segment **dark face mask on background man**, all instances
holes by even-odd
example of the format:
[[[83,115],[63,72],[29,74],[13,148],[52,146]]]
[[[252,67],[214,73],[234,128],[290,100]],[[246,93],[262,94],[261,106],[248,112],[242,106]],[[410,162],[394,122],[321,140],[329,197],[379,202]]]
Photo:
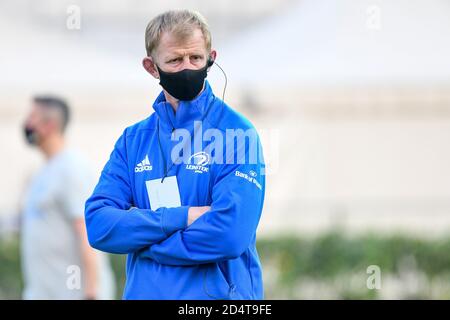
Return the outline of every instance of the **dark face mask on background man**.
[[[28,144],[33,146],[36,145],[37,145],[39,137],[34,129],[27,126],[24,126],[23,130],[25,139]]]
[[[201,69],[197,70],[186,69],[176,72],[171,73],[163,71],[157,66],[160,77],[160,84],[170,95],[179,100],[184,101],[189,101],[194,99],[201,91],[203,87],[205,78],[207,77],[207,70],[214,62],[210,57],[205,67]]]

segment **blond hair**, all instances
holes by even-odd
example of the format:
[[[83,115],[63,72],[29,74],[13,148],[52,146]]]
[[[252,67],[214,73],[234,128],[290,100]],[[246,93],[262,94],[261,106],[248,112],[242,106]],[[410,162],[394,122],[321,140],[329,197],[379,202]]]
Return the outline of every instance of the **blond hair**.
[[[161,36],[163,32],[168,32],[175,36],[181,41],[190,37],[195,29],[199,28],[202,32],[205,42],[206,48],[209,52],[211,49],[211,34],[206,20],[199,12],[188,10],[170,10],[158,15],[148,23],[145,34],[145,45],[147,53],[147,56],[152,56],[160,41]]]

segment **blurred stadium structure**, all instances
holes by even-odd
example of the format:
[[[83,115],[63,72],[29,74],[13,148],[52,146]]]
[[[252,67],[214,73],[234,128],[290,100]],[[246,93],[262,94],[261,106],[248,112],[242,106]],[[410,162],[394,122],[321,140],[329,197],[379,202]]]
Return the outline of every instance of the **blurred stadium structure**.
[[[74,110],[74,121],[69,133],[72,145],[88,154],[98,173],[107,159],[115,141],[125,127],[146,117],[152,110],[151,105],[160,88],[143,70],[140,64],[145,52],[143,33],[149,18],[165,9],[179,7],[196,8],[206,16],[212,27],[214,47],[218,49],[218,61],[228,75],[228,87],[225,100],[252,120],[263,136],[267,162],[271,169],[267,179],[266,203],[259,231],[263,237],[287,232],[314,235],[337,226],[351,233],[363,233],[368,230],[378,233],[404,232],[414,236],[436,237],[449,234],[450,221],[450,4],[447,0],[353,0],[175,1],[102,1],[0,0],[0,144],[2,149],[0,191],[0,228],[13,228],[22,188],[42,159],[24,145],[20,129],[31,96],[37,92],[53,92],[67,96]],[[67,30],[68,5],[78,5],[81,9],[81,29]],[[224,83],[223,74],[214,66],[208,76],[217,95],[221,96]]]
[[[160,86],[142,70],[141,61],[144,54],[143,32],[149,18],[164,9],[180,6],[199,8],[210,21],[213,31],[213,43],[219,51],[218,61],[227,72],[229,84],[225,100],[251,118],[266,139],[267,162],[274,168],[268,178],[267,201],[260,232],[277,232],[291,227],[298,231],[315,232],[338,221],[354,230],[377,229],[399,229],[425,233],[448,230],[450,223],[450,153],[447,147],[450,135],[450,4],[446,1],[356,1],[244,1],[217,1],[213,3],[197,1],[167,1],[163,3],[134,0],[125,5],[120,1],[0,1],[1,46],[0,111],[2,156],[0,168],[2,172],[0,209],[3,216],[14,213],[26,178],[40,159],[23,144],[20,126],[31,95],[37,92],[54,92],[66,95],[76,111],[70,134],[72,144],[89,154],[98,171],[109,155],[114,142],[124,127],[145,117],[152,111],[151,105]],[[72,4],[80,5],[81,30],[67,30],[67,7]],[[221,95],[224,82],[222,75],[215,66],[209,76],[217,95]]]

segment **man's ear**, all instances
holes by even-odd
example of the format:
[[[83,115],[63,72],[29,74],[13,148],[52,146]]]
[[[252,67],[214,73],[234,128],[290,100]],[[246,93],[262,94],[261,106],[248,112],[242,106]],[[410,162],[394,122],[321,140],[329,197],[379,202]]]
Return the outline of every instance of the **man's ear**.
[[[217,51],[213,49],[213,51],[212,49],[209,55],[209,59],[210,59],[214,62],[216,59],[217,55]],[[209,66],[208,71],[210,68]]]
[[[217,51],[213,49],[212,49],[210,53],[210,57],[214,60],[216,59],[217,55]]]
[[[152,75],[155,79],[159,79],[159,73],[155,64],[152,57],[145,57],[142,63],[145,70]]]

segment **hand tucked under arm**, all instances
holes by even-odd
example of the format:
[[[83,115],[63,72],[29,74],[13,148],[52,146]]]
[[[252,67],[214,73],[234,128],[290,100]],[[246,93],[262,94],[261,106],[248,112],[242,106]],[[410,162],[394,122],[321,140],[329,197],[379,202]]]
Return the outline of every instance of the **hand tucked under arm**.
[[[190,207],[188,211],[188,226],[190,225],[196,220],[212,208],[209,206],[201,206],[199,207]]]

